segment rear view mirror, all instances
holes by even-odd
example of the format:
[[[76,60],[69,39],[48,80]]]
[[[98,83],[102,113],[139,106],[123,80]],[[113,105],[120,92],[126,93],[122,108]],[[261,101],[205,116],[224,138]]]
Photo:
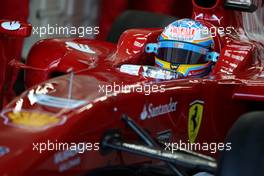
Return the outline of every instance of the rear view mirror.
[[[16,21],[4,20],[0,20],[0,35],[2,34],[4,35],[16,37],[27,37],[31,35],[32,26],[29,24],[24,22]]]
[[[257,6],[252,3],[252,0],[226,0],[225,4],[224,5],[226,9],[230,9],[235,10],[246,12],[254,12],[257,8]]]

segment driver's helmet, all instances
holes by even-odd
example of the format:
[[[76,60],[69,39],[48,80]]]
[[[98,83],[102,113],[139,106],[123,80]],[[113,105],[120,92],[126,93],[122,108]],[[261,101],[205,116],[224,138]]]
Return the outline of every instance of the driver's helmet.
[[[158,43],[151,43],[147,44],[146,49],[146,53],[155,53],[155,64],[165,69],[172,70],[183,75],[185,77],[201,77],[207,75],[211,69],[212,63],[216,61],[219,55],[219,54],[215,52],[211,52],[214,45],[214,41],[210,32],[208,28],[200,22],[189,19],[182,19],[174,22],[167,26],[161,34],[158,39]]]

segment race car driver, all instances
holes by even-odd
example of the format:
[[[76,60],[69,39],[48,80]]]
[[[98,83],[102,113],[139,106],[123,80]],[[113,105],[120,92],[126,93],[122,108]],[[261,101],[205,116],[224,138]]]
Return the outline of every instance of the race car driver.
[[[151,43],[147,44],[145,49],[147,53],[154,53],[155,57],[155,64],[159,68],[154,68],[147,66],[143,66],[142,74],[149,77],[161,79],[170,79],[182,77],[202,77],[208,75],[214,62],[216,62],[219,55],[218,53],[213,51],[214,43],[213,37],[209,30],[206,26],[199,22],[191,19],[182,19],[173,22],[166,27],[161,34],[158,39],[158,43]],[[139,70],[140,66],[124,65],[121,67],[121,71],[136,75]]]

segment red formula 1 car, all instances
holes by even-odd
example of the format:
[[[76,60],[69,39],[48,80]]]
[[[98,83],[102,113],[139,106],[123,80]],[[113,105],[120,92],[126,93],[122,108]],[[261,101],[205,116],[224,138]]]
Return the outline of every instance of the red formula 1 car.
[[[176,79],[154,79],[153,74],[157,71],[153,66],[153,55],[145,52],[146,44],[155,42],[163,29],[159,28],[131,29],[122,34],[117,45],[109,42],[83,39],[52,39],[40,41],[33,47],[25,64],[19,63],[14,57],[12,43],[17,37],[25,37],[30,34],[31,26],[20,22],[0,21],[1,45],[1,87],[3,108],[0,123],[0,175],[134,175],[208,175],[212,174],[223,176],[263,175],[264,164],[263,141],[264,74],[263,69],[264,48],[263,37],[263,1],[248,2],[236,0],[210,0],[205,1],[193,0],[193,19],[203,21],[215,29],[225,29],[231,26],[233,30],[230,34],[218,32],[215,38],[216,50],[220,55],[210,74],[202,78],[183,78],[179,75],[174,75]],[[145,27],[151,21],[159,24],[174,20],[174,18],[138,12],[129,12],[120,18],[119,24],[124,24],[124,21],[140,15],[141,27]],[[25,85],[27,90],[9,102],[12,97],[11,91],[19,68],[25,69]],[[136,65],[139,70],[135,73],[124,71],[126,66]]]

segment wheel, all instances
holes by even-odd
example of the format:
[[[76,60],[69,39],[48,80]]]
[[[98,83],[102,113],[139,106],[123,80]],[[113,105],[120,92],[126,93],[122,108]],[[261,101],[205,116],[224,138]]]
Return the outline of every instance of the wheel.
[[[232,149],[229,151],[225,151],[220,158],[218,169],[217,176],[250,176],[248,175],[257,176],[263,176],[264,174],[263,169],[264,171],[264,112],[253,112],[242,115],[239,119],[234,125],[227,136],[226,142],[231,142]]]
[[[162,28],[166,26],[177,19],[177,18],[160,14],[153,13],[149,12],[140,11],[132,10],[128,10],[120,15],[113,24],[110,31],[108,36],[107,41],[115,43],[119,41],[118,40],[120,36],[124,31],[128,29],[139,28],[155,28],[162,27]]]

